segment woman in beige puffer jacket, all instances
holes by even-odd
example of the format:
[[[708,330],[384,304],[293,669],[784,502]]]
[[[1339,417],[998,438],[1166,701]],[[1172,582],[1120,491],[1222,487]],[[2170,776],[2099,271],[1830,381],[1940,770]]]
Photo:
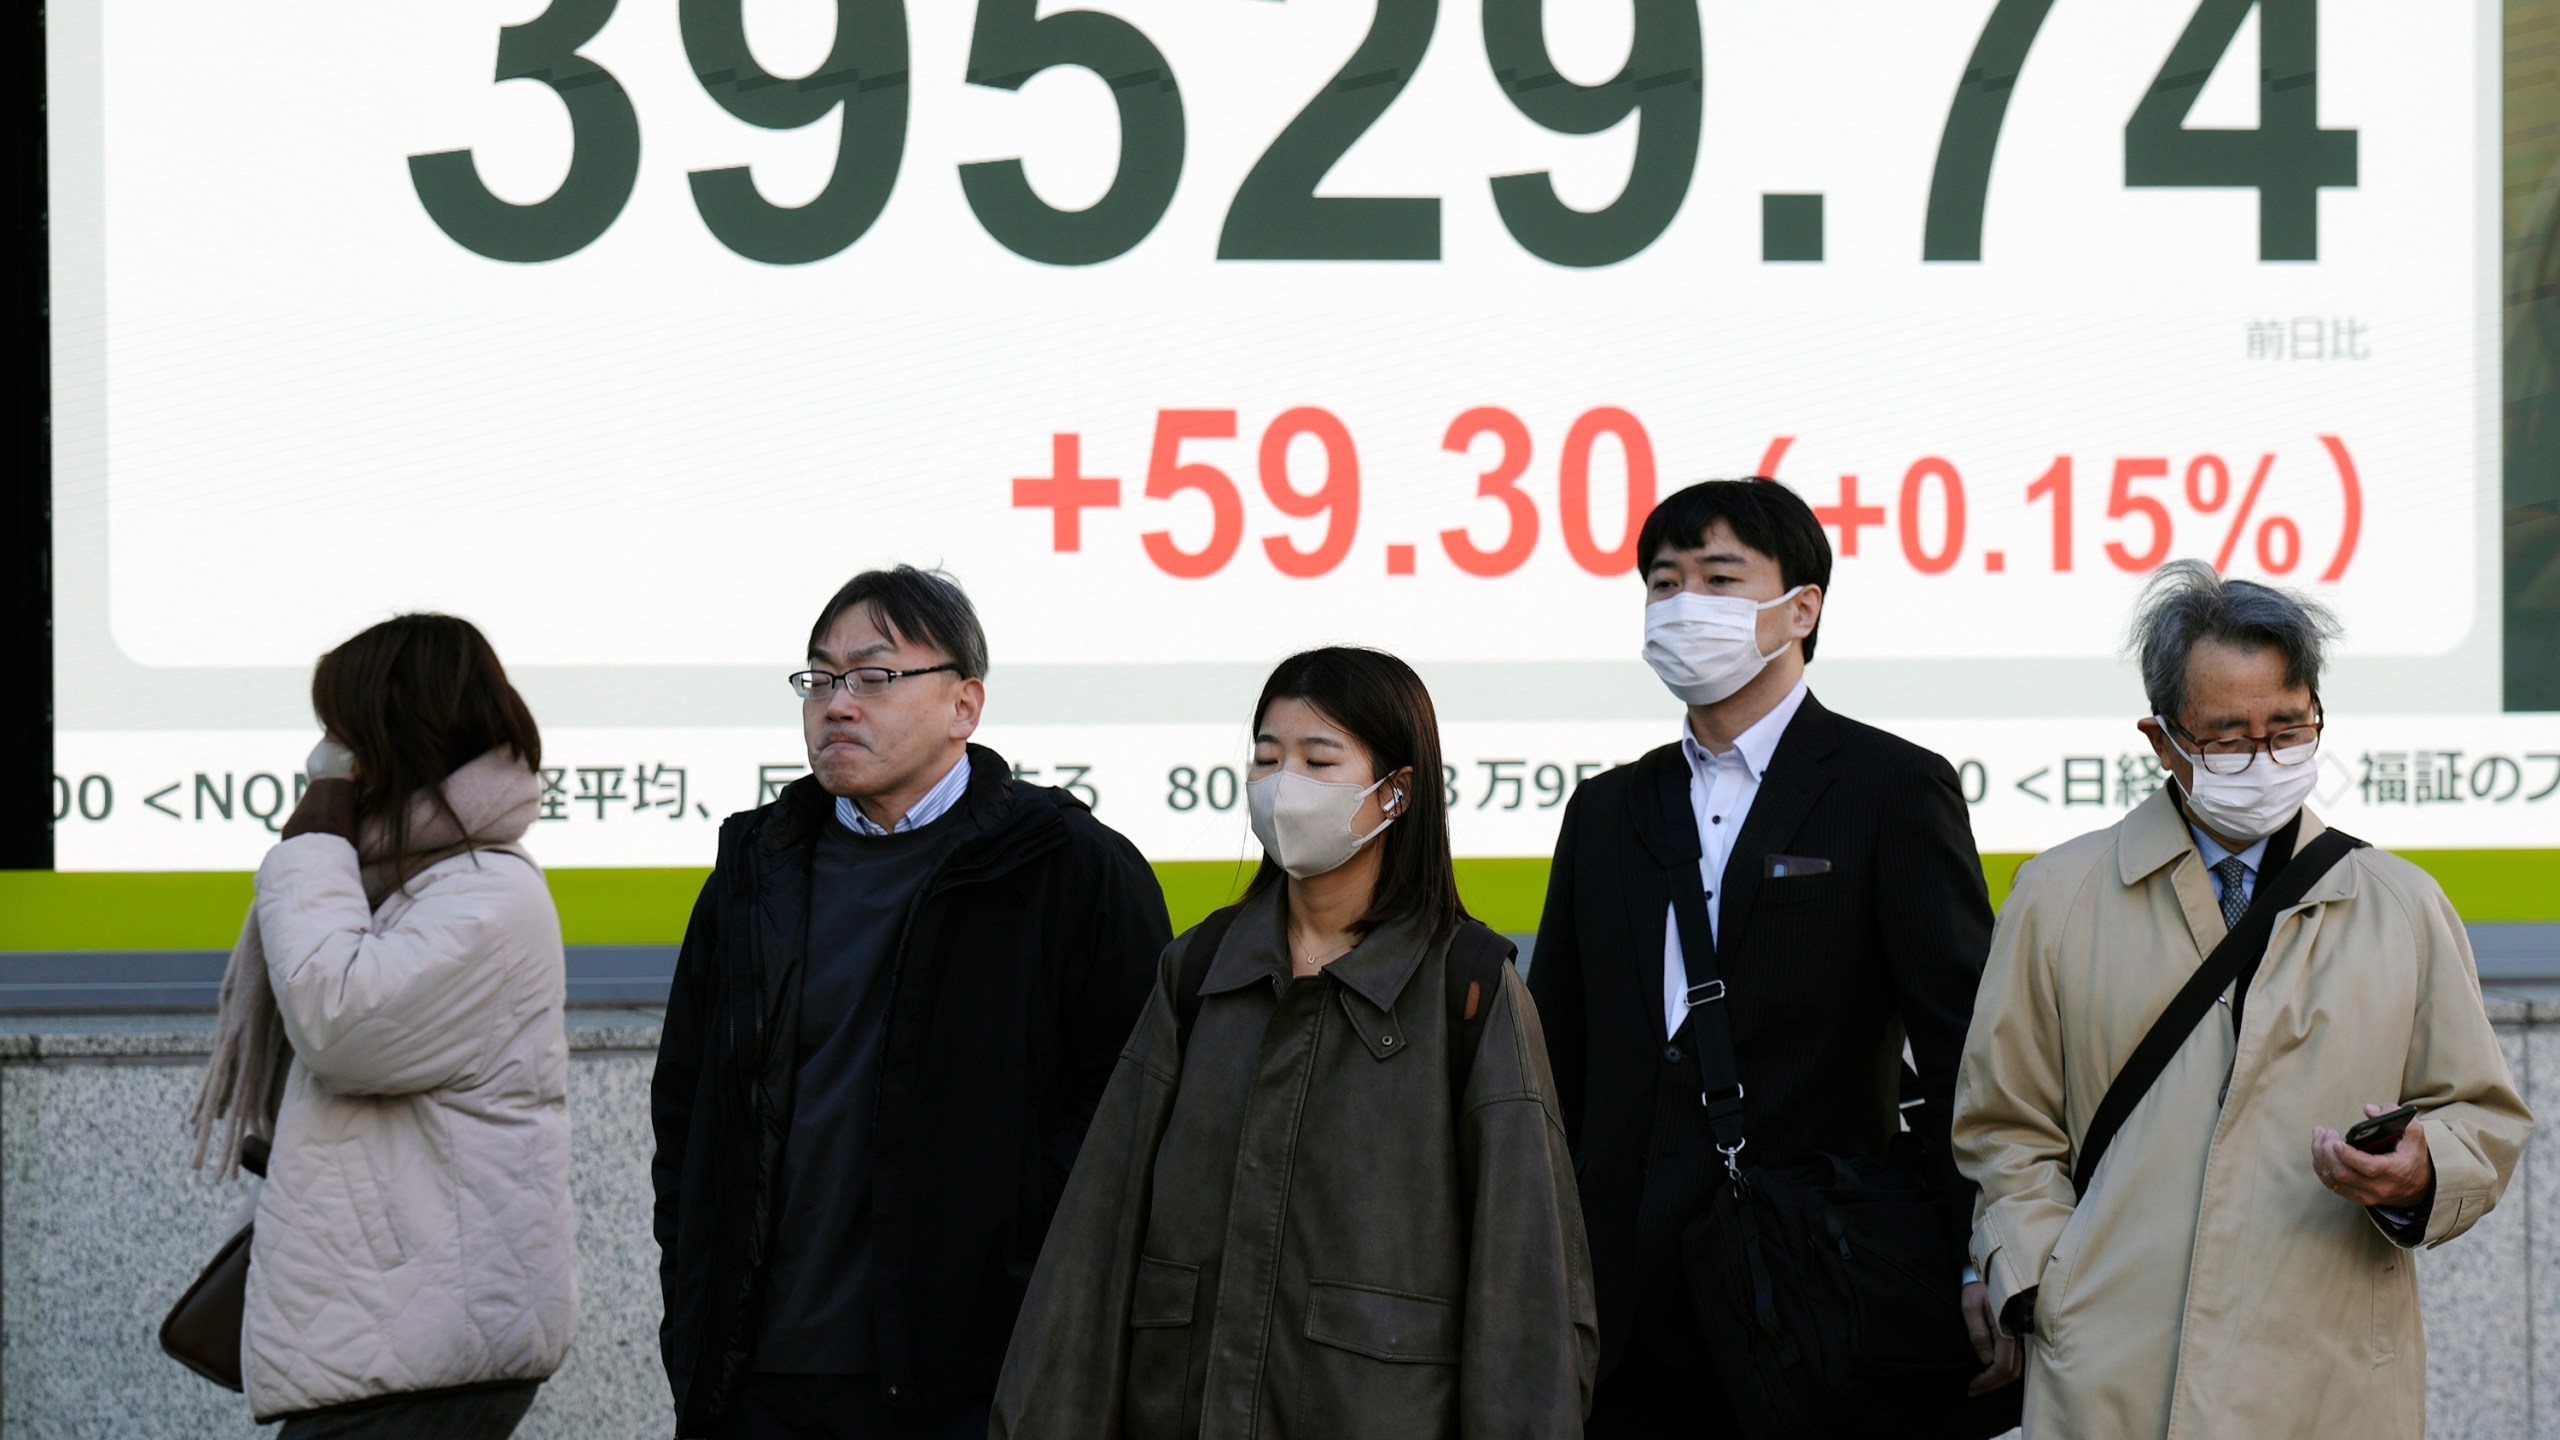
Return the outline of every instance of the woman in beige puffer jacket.
[[[279,1440],[424,1435],[503,1440],[565,1357],[576,1324],[562,937],[541,871],[517,844],[538,810],[539,733],[484,638],[460,619],[413,614],[372,627],[321,659],[313,699],[327,732],[307,793],[257,874],[256,899],[225,982],[216,1053],[197,1112],[198,1138],[231,1170],[247,1134],[273,1139],[256,1211],[242,1344],[243,1382],[258,1420],[286,1419]]]

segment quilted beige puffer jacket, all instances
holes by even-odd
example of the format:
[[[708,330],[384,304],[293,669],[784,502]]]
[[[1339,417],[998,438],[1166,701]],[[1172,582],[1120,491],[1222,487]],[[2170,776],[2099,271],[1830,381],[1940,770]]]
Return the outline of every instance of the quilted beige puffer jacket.
[[[337,835],[307,834],[276,845],[258,871],[255,908],[278,1010],[295,1052],[256,1218],[243,1336],[244,1388],[260,1421],[364,1398],[494,1381],[546,1379],[564,1360],[577,1322],[566,1083],[565,962],[557,916],[538,867],[514,846],[484,848],[435,863],[372,911],[360,878],[356,849]]]

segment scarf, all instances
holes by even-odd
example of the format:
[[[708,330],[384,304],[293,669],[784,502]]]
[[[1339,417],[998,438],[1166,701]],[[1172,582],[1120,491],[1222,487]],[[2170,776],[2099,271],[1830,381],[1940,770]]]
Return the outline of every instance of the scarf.
[[[219,1143],[217,1176],[226,1180],[238,1175],[242,1139],[251,1134],[272,1140],[293,1056],[272,989],[254,902],[230,957],[220,989],[212,1056],[190,1118],[195,1136],[190,1166],[201,1170]],[[459,767],[442,785],[443,806],[425,792],[411,798],[405,855],[389,854],[387,827],[377,818],[361,825],[357,848],[366,901],[376,911],[420,872],[444,860],[485,847],[510,845],[521,838],[536,817],[540,790],[538,778],[511,752],[501,747]]]

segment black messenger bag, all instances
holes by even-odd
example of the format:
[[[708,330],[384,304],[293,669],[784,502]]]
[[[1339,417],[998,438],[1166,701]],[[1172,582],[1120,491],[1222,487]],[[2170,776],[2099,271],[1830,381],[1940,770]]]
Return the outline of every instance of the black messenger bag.
[[[1727,1173],[1708,1207],[1683,1232],[1684,1258],[1692,1299],[1734,1416],[1749,1440],[1813,1440],[1910,1431],[1915,1422],[1948,1424],[1990,1435],[2015,1426],[2015,1387],[1960,1408],[1965,1386],[1981,1369],[1961,1311],[1961,1255],[1951,1241],[1944,1197],[1922,1144],[1905,1131],[1880,1155],[1753,1153],[1742,1131],[1743,1094],[1696,867],[1679,866],[1674,891],[1705,1110]],[[2009,1418],[1985,1428],[1969,1425],[1977,1410],[2006,1408]]]

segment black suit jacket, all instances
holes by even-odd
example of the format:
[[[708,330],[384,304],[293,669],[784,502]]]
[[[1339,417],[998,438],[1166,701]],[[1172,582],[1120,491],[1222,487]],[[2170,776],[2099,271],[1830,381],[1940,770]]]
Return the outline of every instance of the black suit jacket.
[[[1955,1075],[1993,920],[1958,778],[1945,759],[1888,733],[1830,713],[1809,694],[1781,737],[1733,848],[1721,883],[1716,956],[1744,1086],[1746,1143],[1761,1151],[1877,1152],[1898,1132],[1902,1042],[1908,1034],[1925,1104],[1910,1113],[1912,1127],[1937,1158],[1946,1191],[1952,1265],[1961,1258],[1974,1196],[1947,1153]],[[1677,868],[1701,863],[1687,762],[1675,742],[1580,786],[1566,812],[1528,982],[1539,1009],[1574,1152],[1597,1285],[1605,1375],[1624,1351],[1633,1324],[1639,1259],[1638,1217],[1648,1183],[1662,1183],[1647,1161],[1663,1079],[1666,913]],[[1827,874],[1763,879],[1770,853],[1828,859]]]

